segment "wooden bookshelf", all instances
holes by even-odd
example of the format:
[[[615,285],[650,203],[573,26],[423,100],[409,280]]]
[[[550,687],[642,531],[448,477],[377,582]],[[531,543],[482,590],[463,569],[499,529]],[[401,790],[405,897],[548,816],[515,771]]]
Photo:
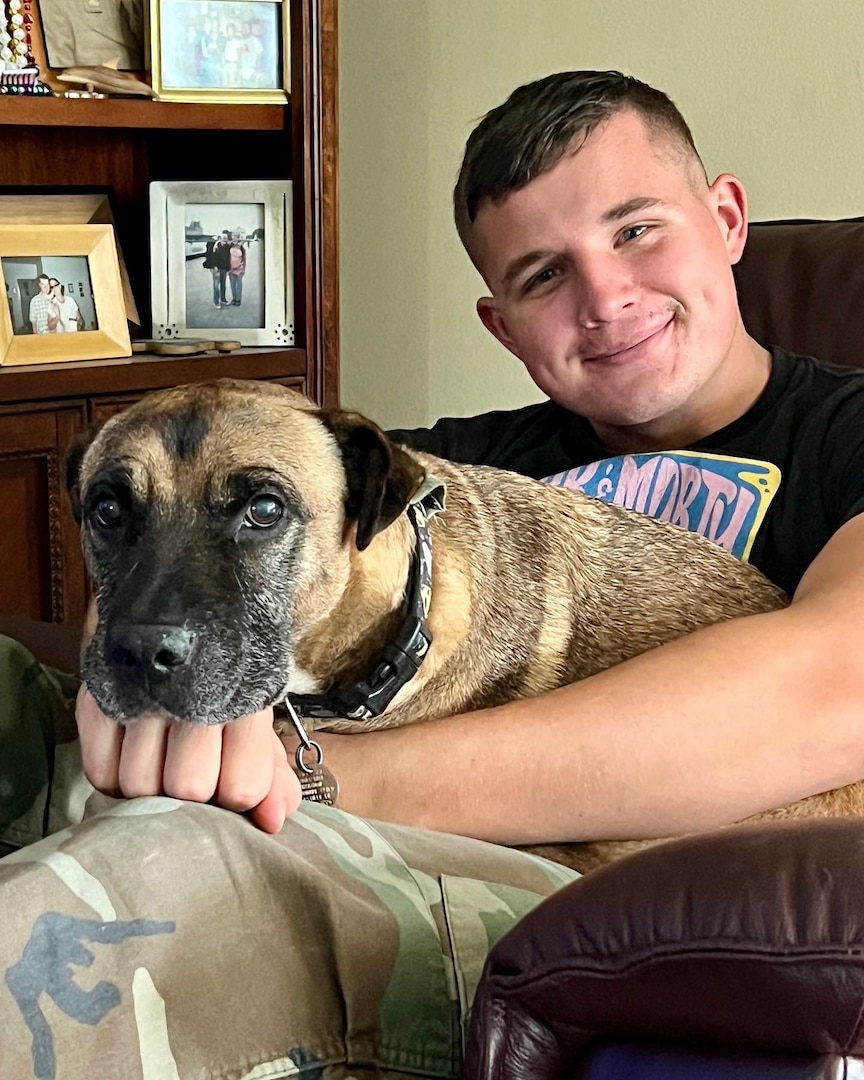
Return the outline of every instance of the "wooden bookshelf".
[[[170,103],[138,98],[89,99],[11,95],[0,98],[0,187],[21,190],[109,190],[117,231],[142,324],[132,336],[149,338],[149,183],[154,180],[292,179],[294,204],[294,348],[245,348],[236,352],[177,358],[143,354],[110,360],[0,368],[0,554],[5,568],[0,578],[0,612],[70,623],[80,620],[86,597],[83,565],[63,479],[64,453],[78,432],[152,389],[221,376],[275,380],[300,388],[320,404],[335,404],[338,398],[337,0],[290,0],[290,91],[288,105]]]

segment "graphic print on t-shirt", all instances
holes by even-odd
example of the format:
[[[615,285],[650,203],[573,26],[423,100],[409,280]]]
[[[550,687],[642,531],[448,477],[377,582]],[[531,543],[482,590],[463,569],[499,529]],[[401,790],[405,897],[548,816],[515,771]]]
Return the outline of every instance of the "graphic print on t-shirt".
[[[743,560],[747,560],[755,538],[781,482],[781,471],[771,462],[688,451],[618,455],[544,478],[546,483],[571,489],[580,489],[589,495],[672,523],[707,537]]]

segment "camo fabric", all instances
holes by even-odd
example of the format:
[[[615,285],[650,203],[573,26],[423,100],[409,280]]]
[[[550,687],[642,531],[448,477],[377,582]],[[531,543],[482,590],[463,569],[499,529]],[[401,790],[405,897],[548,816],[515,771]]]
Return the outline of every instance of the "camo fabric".
[[[329,807],[305,804],[277,836],[266,836],[235,813],[161,797],[119,802],[94,793],[79,770],[76,743],[59,747],[49,822],[66,826],[0,860],[0,1073],[3,1080],[193,1080],[242,1080],[457,1077],[461,1067],[464,1025],[482,964],[491,945],[537,902],[576,875],[544,860],[481,842],[359,819]],[[0,637],[0,669],[7,681],[0,694],[0,754],[10,741],[30,749],[19,761],[35,761],[45,720],[33,710],[72,709],[71,680],[37,669],[22,647]],[[6,829],[5,839],[30,837],[43,819],[44,795]]]

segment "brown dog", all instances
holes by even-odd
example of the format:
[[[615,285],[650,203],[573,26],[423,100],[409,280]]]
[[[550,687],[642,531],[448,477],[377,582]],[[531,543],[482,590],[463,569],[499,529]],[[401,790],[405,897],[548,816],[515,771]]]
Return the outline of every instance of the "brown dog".
[[[334,693],[344,718],[319,721],[331,730],[353,732],[478,709],[538,694],[580,679],[709,623],[784,606],[787,598],[758,572],[700,536],[583,495],[490,468],[461,466],[396,446],[371,422],[351,412],[317,410],[304,398],[276,385],[226,380],[155,393],[113,418],[69,459],[70,485],[80,515],[86,561],[97,588],[98,628],[83,656],[83,676],[104,712],[122,722],[156,709],[197,724],[226,722],[290,695]],[[640,844],[609,843],[542,850],[580,869],[616,857]],[[849,813],[864,806],[857,787],[807,800],[782,813]],[[416,526],[408,504],[432,478],[446,486],[446,509]],[[431,536],[432,583],[422,577]],[[327,708],[311,698],[311,715],[327,715]]]

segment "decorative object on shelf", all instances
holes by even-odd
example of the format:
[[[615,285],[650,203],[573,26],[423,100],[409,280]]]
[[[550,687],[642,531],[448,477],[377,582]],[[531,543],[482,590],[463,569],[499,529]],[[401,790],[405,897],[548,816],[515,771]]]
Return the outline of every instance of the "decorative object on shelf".
[[[116,57],[116,67],[124,71],[143,72],[146,67],[144,43],[144,0],[39,0],[39,9],[48,63],[55,70],[80,66],[100,66]]]
[[[240,180],[208,183],[159,181],[150,184],[152,336],[165,341],[191,336],[218,339],[228,335],[248,346],[292,346],[295,342],[293,299],[292,182]]]
[[[145,97],[152,98],[156,96],[152,87],[128,73],[119,71],[117,67],[118,58],[113,58],[100,65],[71,67],[58,73],[55,77],[59,82],[83,87],[89,96],[101,95]]]
[[[150,0],[151,62],[153,85],[160,99],[170,101],[228,103],[287,103],[289,82],[289,0]]]
[[[67,188],[21,187],[2,185],[0,189],[0,229],[5,224],[52,224],[56,226],[68,224],[103,224],[116,227],[109,189],[89,191],[71,190]],[[126,319],[135,326],[140,326],[141,320],[132,291],[125,260],[115,230],[115,240],[120,268]]]
[[[33,42],[34,6],[37,0],[0,0],[0,94],[7,95],[23,94],[32,95],[51,95],[51,89],[38,78],[40,72],[33,54]]]
[[[158,355],[196,355],[212,352],[228,353],[237,351],[242,348],[241,342],[234,340],[208,340],[179,338],[168,341],[158,340],[145,340],[141,339],[132,341],[132,353],[152,353]]]
[[[0,266],[8,303],[0,304],[0,365],[24,365],[131,356],[131,350],[113,229],[110,225],[11,225],[0,222]]]

